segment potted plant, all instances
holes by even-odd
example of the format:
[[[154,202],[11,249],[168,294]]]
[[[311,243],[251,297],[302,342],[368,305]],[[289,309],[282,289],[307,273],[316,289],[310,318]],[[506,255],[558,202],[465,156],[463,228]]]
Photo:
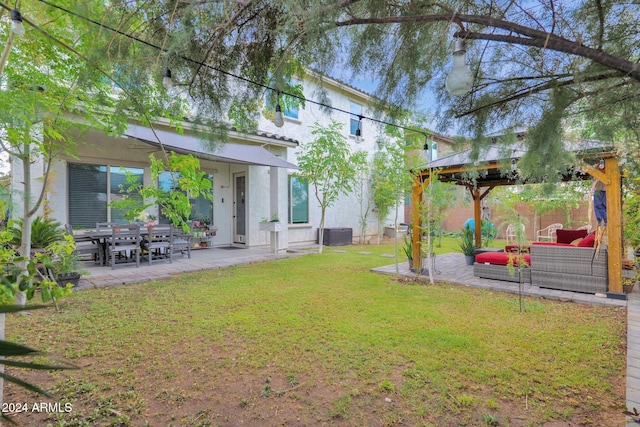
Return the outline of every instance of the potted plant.
[[[474,231],[468,224],[462,229],[462,238],[459,244],[460,249],[465,256],[465,260],[467,265],[473,265],[475,258],[475,249],[476,251]]]
[[[67,283],[71,283],[74,287],[78,285],[81,276],[83,272],[80,268],[81,263],[79,257],[75,251],[76,247],[72,236],[65,235],[63,240],[57,241],[46,247],[49,257],[42,261],[44,266],[49,270],[59,286],[64,287]]]
[[[407,256],[409,268],[412,269],[413,267],[413,261],[412,257],[413,253],[413,240],[411,235],[407,233],[407,234],[404,235],[404,243],[403,250],[406,256]]]
[[[38,216],[33,219],[31,223],[31,241],[32,249],[37,250],[42,250],[55,242],[62,240],[64,233],[64,231],[60,223],[54,220]],[[15,247],[19,247],[21,244],[22,236],[23,220],[18,218],[10,229],[12,236],[11,244]]]
[[[633,277],[632,278],[628,277],[623,277],[622,282],[623,292],[626,293],[631,293],[633,292],[634,286],[637,280],[637,278]]]

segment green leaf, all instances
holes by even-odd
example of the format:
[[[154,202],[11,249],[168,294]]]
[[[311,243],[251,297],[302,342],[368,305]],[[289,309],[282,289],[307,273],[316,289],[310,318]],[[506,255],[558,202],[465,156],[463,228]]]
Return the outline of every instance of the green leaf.
[[[51,294],[51,290],[48,288],[44,288],[43,290],[42,288],[41,294],[42,302],[46,303],[47,302],[51,301],[52,297]]]
[[[70,364],[66,366],[60,365],[50,365],[40,364],[29,362],[16,361],[7,359],[3,360],[0,360],[0,364],[16,367],[32,369],[39,370],[71,370],[80,369],[76,366]]]
[[[20,386],[30,391],[52,398],[54,398],[54,396],[42,389],[32,384],[11,375],[4,373],[0,372],[0,378],[4,378],[7,381],[11,382]]]
[[[38,351],[34,349],[15,343],[3,340],[0,340],[0,356],[21,356],[33,354],[38,353]]]

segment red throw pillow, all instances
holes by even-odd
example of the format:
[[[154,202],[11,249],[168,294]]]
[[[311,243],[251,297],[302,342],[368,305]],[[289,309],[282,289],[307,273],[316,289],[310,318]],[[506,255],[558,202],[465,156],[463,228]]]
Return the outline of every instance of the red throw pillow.
[[[564,243],[569,244],[573,241],[578,238],[582,238],[586,237],[587,233],[587,229],[573,230],[558,229],[556,232],[557,239],[557,243]]]
[[[592,234],[589,234],[583,239],[578,243],[577,247],[594,247],[595,241],[595,233],[590,233]]]

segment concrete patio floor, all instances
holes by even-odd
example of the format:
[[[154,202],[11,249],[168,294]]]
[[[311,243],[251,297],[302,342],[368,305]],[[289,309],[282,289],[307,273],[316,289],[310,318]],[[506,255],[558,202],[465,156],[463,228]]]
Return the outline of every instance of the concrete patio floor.
[[[129,263],[122,265],[117,265],[114,270],[107,266],[100,266],[93,263],[85,262],[83,268],[88,274],[83,275],[76,289],[80,290],[85,289],[136,283],[167,278],[183,273],[199,271],[280,259],[303,255],[313,252],[313,248],[300,248],[291,250],[286,253],[277,254],[267,248],[247,248],[215,247],[211,248],[191,250],[191,257],[176,255],[171,263],[165,260],[155,261],[150,267],[145,259],[140,261],[140,267],[136,268],[134,263]]]
[[[458,252],[436,256],[433,278],[437,282],[451,282],[471,287],[515,294],[521,293],[526,296],[590,305],[614,307],[627,307],[627,377],[626,404],[629,409],[636,408],[640,411],[640,290],[635,289],[626,301],[588,294],[547,289],[526,284],[520,287],[517,283],[478,278],[473,275],[473,267],[465,265],[464,256]],[[78,290],[135,283],[169,278],[178,274],[293,257],[317,252],[317,247],[307,247],[293,248],[286,253],[276,254],[267,248],[234,249],[226,248],[213,248],[194,250],[190,259],[185,256],[177,256],[172,263],[161,261],[150,266],[142,260],[140,268],[130,265],[119,266],[115,269],[86,263],[85,270],[89,273],[81,278]],[[370,270],[375,273],[396,275],[395,263]],[[398,265],[400,275],[411,277],[417,275],[410,271],[407,262]],[[326,252],[332,251],[341,252],[348,250],[348,246],[339,249],[327,247]],[[639,424],[629,420],[628,426]]]

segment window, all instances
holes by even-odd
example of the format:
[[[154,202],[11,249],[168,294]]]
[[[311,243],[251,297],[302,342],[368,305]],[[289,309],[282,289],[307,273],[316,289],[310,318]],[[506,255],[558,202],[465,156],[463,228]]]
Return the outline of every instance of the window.
[[[300,103],[299,99],[294,97],[281,94],[280,97],[279,103],[281,107],[283,115],[286,117],[297,120],[299,119],[299,107]],[[267,109],[275,110],[275,104],[276,96],[272,93],[268,93],[265,101]],[[289,83],[290,86],[298,86],[301,84],[295,80],[291,80]]]
[[[362,116],[363,108],[361,104],[353,103],[355,102],[350,102],[350,113],[352,114],[350,117],[350,135],[356,135],[356,132],[360,125],[360,116]]]
[[[110,208],[109,201],[118,199],[125,192],[126,186],[126,175],[127,171],[142,182],[144,170],[140,168],[124,168],[119,166],[93,165],[68,163],[68,195],[69,223],[73,226],[93,228],[97,222],[103,222],[107,221],[123,223],[128,223],[124,218],[124,211]]]
[[[213,224],[213,204],[211,201],[200,195],[199,197],[195,198],[190,197],[189,200],[191,204],[191,212],[190,219]],[[178,186],[174,182],[180,178],[180,173],[163,172],[159,174],[158,181],[158,187],[167,193]],[[159,209],[159,223],[169,223],[169,221],[162,211],[163,210]],[[213,175],[208,174],[207,178],[213,183]],[[211,187],[213,192],[213,184]]]
[[[289,176],[288,195],[289,208],[288,217],[288,223],[292,224],[309,223],[308,202],[308,183],[305,179],[294,176]]]

